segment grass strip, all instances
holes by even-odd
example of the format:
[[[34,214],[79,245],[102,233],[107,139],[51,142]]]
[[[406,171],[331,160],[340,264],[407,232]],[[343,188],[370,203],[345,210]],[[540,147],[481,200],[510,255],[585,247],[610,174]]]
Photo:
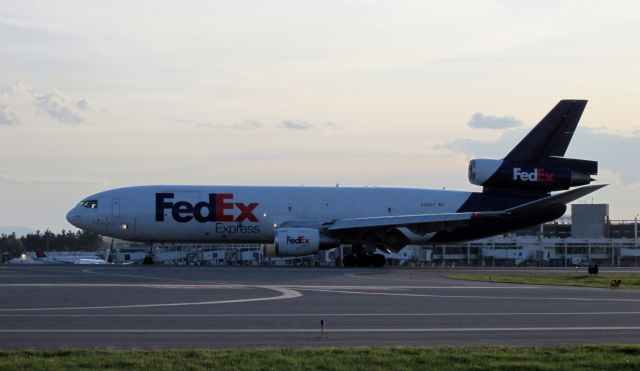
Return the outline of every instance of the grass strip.
[[[506,347],[494,346],[415,348],[410,347],[388,348],[328,348],[211,350],[207,349],[187,350],[70,350],[40,351],[32,350],[0,351],[0,370],[65,370],[72,369],[111,370],[116,369],[139,370],[173,370],[177,369],[198,370],[212,369],[231,370],[442,370],[585,370],[640,369],[640,345],[582,345],[578,346],[544,347]]]
[[[613,280],[621,280],[619,289],[640,289],[640,274],[620,274],[610,273],[591,275],[582,273],[574,274],[566,274],[546,272],[547,273],[523,273],[519,274],[505,273],[475,273],[453,274],[447,275],[448,278],[455,279],[488,282],[511,283],[542,285],[549,285],[572,286],[600,288],[610,288],[610,282]]]

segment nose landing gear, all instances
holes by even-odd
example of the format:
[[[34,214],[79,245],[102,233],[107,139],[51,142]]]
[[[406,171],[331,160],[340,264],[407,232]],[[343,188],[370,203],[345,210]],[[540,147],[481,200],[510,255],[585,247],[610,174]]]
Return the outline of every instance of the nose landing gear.
[[[148,265],[153,265],[155,262],[155,258],[152,243],[144,243],[147,247],[147,252],[144,258],[143,263],[143,264]]]

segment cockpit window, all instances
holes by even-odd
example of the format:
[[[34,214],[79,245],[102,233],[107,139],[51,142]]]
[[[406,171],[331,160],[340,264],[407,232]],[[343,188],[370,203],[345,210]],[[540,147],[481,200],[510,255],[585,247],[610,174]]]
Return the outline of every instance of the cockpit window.
[[[95,209],[97,209],[98,205],[98,201],[96,200],[82,200],[78,205],[78,206],[86,208]]]

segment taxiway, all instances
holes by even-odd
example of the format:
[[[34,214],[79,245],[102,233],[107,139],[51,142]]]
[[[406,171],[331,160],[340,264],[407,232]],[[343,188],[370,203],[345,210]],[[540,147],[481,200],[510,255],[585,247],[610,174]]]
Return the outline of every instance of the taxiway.
[[[443,345],[497,344],[510,345],[543,345],[589,343],[637,343],[640,339],[640,296],[636,291],[482,283],[446,279],[451,270],[421,269],[362,269],[214,267],[116,266],[0,266],[0,348],[233,348],[254,347]],[[321,320],[325,325],[323,333],[320,327]]]

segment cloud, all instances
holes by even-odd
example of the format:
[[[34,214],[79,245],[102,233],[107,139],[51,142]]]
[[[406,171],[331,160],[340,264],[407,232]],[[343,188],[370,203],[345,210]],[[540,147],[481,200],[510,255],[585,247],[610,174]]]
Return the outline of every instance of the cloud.
[[[40,91],[29,87],[20,80],[18,80],[12,84],[0,87],[0,125],[16,125],[20,123],[29,123],[29,125],[49,125],[52,121],[71,125],[100,122],[108,118],[110,112],[105,108],[96,107],[89,100],[69,97],[55,87],[48,90]]]
[[[77,104],[54,88],[46,93],[34,96],[38,109],[56,120],[63,123],[74,124],[79,124],[84,122],[83,118],[73,109],[77,108]]]
[[[13,95],[23,94],[27,92],[27,88],[22,80],[17,80],[8,86],[0,86],[0,95],[8,96]]]
[[[9,107],[5,104],[0,103],[0,125],[16,125],[20,123],[20,121],[14,113],[7,108]]]
[[[109,118],[110,112],[105,108],[97,107],[88,100],[69,97],[58,89],[40,90],[32,89],[19,80],[12,84],[0,87],[0,125],[15,125],[26,122],[30,125],[50,125],[52,121],[71,125],[101,122]]]
[[[331,122],[325,122],[319,125],[323,126],[322,127],[330,129],[337,129],[341,127],[342,125],[337,123]]]
[[[579,126],[576,131],[566,154],[567,157],[585,159],[598,161],[603,175],[607,170],[615,174],[619,178],[622,185],[629,186],[640,183],[640,171],[636,171],[637,161],[633,155],[640,146],[640,135],[637,131],[627,134],[612,132],[604,127],[596,128]],[[504,157],[529,131],[525,127],[504,131],[498,139],[491,141],[487,141],[471,139],[458,139],[436,148],[465,154],[471,158],[492,158],[499,159]]]
[[[498,116],[486,115],[480,112],[476,112],[467,123],[471,127],[475,128],[496,129],[501,129],[512,128],[522,126],[522,122],[511,116]]]
[[[236,125],[236,127],[241,128],[259,128],[264,127],[264,124],[261,122],[257,120],[253,119],[246,119],[248,120],[244,120],[241,124]]]
[[[227,124],[217,124],[187,119],[179,119],[175,122],[190,124],[203,128],[225,129],[244,130],[256,130],[266,128],[277,128],[291,130],[311,130],[334,129],[339,129],[342,125],[334,122],[325,122],[318,124],[314,124],[310,122],[298,119],[286,119],[277,124],[267,124],[255,119],[247,119],[239,123]]]
[[[312,129],[314,125],[308,122],[302,120],[298,120],[286,119],[280,123],[280,127],[285,128],[283,129],[300,130],[308,130]]]
[[[91,108],[91,106],[89,103],[86,99],[83,99],[76,102],[76,107],[82,110],[87,110]]]
[[[297,119],[295,120],[290,119],[286,119],[279,124],[280,128],[288,129],[293,130],[313,130],[332,129],[334,130],[339,128],[343,125],[333,122],[324,122],[317,124],[312,123],[307,121]]]
[[[265,127],[263,123],[257,120],[253,119],[247,119],[241,122],[232,124],[216,124],[208,123],[196,122],[189,120],[177,120],[181,122],[195,123],[197,127],[220,129],[248,130],[254,130],[259,129]]]
[[[0,16],[0,25],[3,26],[18,28],[23,29],[37,30],[48,31],[59,31],[64,29],[63,27],[57,24],[48,23],[39,21],[26,20],[22,19],[11,18],[3,16]]]

